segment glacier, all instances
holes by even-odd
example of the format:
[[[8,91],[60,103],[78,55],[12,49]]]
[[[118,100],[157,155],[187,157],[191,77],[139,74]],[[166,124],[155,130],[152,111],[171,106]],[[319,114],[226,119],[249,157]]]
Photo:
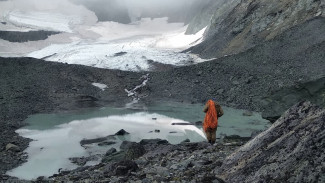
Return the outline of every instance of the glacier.
[[[82,7],[61,0],[51,6],[40,7],[32,0],[27,2],[34,2],[25,7],[19,4],[20,0],[0,2],[0,21],[6,24],[0,23],[0,30],[9,31],[47,30],[60,32],[60,34],[52,35],[48,39],[39,41],[32,41],[21,43],[15,43],[3,40],[0,40],[0,56],[9,57],[32,57],[49,61],[83,65],[101,68],[125,70],[130,71],[148,71],[152,69],[153,63],[169,64],[176,66],[180,66],[202,62],[207,60],[200,59],[197,55],[187,53],[182,53],[181,51],[197,44],[202,41],[205,28],[196,34],[190,35],[185,35],[186,27],[183,23],[169,23],[167,18],[155,18],[157,19],[144,18],[130,24],[123,24],[115,22],[97,22],[97,18],[94,13]],[[62,3],[68,8],[59,8]],[[126,54],[117,56],[115,55],[121,52]]]

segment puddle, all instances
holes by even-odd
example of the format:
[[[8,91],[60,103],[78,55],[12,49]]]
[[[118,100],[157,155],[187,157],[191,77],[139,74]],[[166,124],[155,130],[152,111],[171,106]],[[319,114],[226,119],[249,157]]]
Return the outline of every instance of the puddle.
[[[177,144],[188,138],[192,142],[206,141],[201,126],[189,125],[172,125],[176,123],[194,123],[198,121],[202,121],[204,117],[203,109],[203,105],[193,104],[189,105],[181,103],[165,103],[147,106],[145,111],[132,109],[107,107],[103,108],[71,113],[49,114],[39,114],[31,116],[25,121],[30,125],[16,131],[22,136],[33,139],[28,148],[24,151],[28,153],[28,162],[17,168],[7,172],[9,175],[28,180],[37,178],[39,176],[50,176],[57,172],[61,167],[64,171],[78,167],[71,163],[69,158],[95,155],[104,153],[109,149],[113,147],[118,149],[121,142],[125,140],[138,142],[144,139],[153,139],[158,138],[167,140],[173,144]],[[262,118],[257,112],[250,116],[243,116],[244,111],[230,108],[224,107],[225,114],[219,120],[219,125],[217,133],[218,138],[221,134],[230,135],[250,136],[253,131],[268,128],[271,124]],[[131,134],[123,136],[119,136],[114,140],[115,144],[104,146],[99,146],[95,143],[82,147],[79,142],[83,139],[92,139],[115,134],[119,129],[123,129]]]

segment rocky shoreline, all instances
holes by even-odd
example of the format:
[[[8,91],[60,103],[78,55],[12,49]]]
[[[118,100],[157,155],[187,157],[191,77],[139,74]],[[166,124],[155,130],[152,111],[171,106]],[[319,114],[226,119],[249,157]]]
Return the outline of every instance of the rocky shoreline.
[[[120,152],[113,148],[109,149],[105,154],[101,156],[102,160],[98,165],[90,166],[82,166],[74,170],[68,171],[60,171],[49,178],[39,177],[35,182],[214,182],[218,183],[229,182],[323,182],[325,179],[325,171],[323,162],[324,156],[323,152],[325,143],[324,137],[325,131],[324,126],[325,110],[313,105],[309,102],[301,102],[291,108],[278,120],[268,129],[247,142],[248,139],[244,139],[236,136],[225,138],[212,145],[206,142],[192,143],[186,141],[176,145],[169,144],[168,141],[159,139],[143,140],[138,143],[125,141],[120,145]],[[74,162],[83,161],[86,159],[80,158],[75,158]],[[9,177],[4,177],[6,181],[16,181]]]

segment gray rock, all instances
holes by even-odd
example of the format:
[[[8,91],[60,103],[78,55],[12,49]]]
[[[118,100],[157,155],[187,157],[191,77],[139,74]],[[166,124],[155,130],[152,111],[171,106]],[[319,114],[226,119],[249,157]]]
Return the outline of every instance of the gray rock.
[[[121,176],[125,176],[126,175],[130,172],[133,172],[137,170],[138,168],[137,164],[133,161],[127,160],[123,161],[122,161],[116,164],[115,175]]]
[[[130,133],[127,132],[123,129],[122,129],[120,130],[114,134],[117,135],[122,136]]]
[[[110,148],[105,154],[105,156],[108,156],[118,151],[114,148]]]
[[[105,137],[99,137],[101,138],[89,139],[84,139],[80,141],[80,144],[81,146],[95,143],[100,143],[108,139]]]
[[[20,152],[21,150],[18,146],[10,143],[8,145],[7,143],[5,150],[6,148],[6,151]]]
[[[99,155],[91,155],[93,156],[83,157],[79,157],[69,158],[70,161],[75,164],[80,166],[84,166],[88,161],[95,161],[99,160],[100,156],[99,158]]]
[[[123,141],[120,147],[120,149],[124,151],[125,152],[125,156],[124,159],[129,160],[133,160],[145,154],[146,151],[144,147],[139,143],[131,142],[127,141]]]
[[[320,171],[323,167],[325,141],[324,137],[325,133],[324,123],[325,115],[325,110],[315,106],[308,102],[301,102],[291,108],[267,130],[261,133],[239,149],[233,154],[225,159],[224,163],[219,170],[219,175],[225,175],[225,182],[268,182],[272,181],[291,182],[319,182],[324,172]]]
[[[115,57],[122,56],[128,53],[126,52],[118,52],[113,55]]]
[[[157,145],[168,144],[170,143],[166,140],[158,139],[144,139],[140,141],[141,146],[142,145],[146,145],[150,144],[154,145],[159,144]]]
[[[111,145],[116,144],[116,142],[110,141],[106,141],[104,142],[98,143],[98,146],[107,146]]]

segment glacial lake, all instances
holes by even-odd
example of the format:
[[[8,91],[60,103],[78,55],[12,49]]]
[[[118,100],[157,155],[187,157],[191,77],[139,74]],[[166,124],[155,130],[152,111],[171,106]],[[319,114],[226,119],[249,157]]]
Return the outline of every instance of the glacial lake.
[[[136,106],[136,103],[132,108],[124,107],[120,108],[108,107],[71,112],[54,114],[39,114],[30,116],[26,121],[29,125],[16,131],[23,137],[34,139],[25,151],[28,155],[28,161],[19,167],[7,172],[7,174],[23,179],[31,180],[41,176],[50,176],[58,172],[59,169],[67,170],[77,168],[78,166],[70,162],[69,158],[88,156],[99,154],[103,154],[109,149],[113,147],[119,149],[121,142],[125,140],[138,142],[144,139],[153,139],[158,138],[168,140],[171,144],[176,144],[188,139],[192,142],[206,141],[201,125],[196,126],[194,122],[203,121],[204,117],[203,109],[204,105],[196,104],[172,103],[161,103],[148,106]],[[244,110],[240,110],[227,107],[223,107],[224,111],[224,115],[219,119],[219,126],[217,132],[217,138],[227,135],[238,135],[244,137],[250,137],[252,132],[268,128],[271,124],[268,120],[262,119],[260,114],[253,112],[251,116],[243,116]],[[81,146],[80,141],[84,139],[93,139],[113,135],[121,129],[131,133],[123,136],[115,136],[114,145],[99,146],[95,143]],[[98,164],[100,160],[89,162],[86,165]],[[187,123],[190,125],[183,125]]]

